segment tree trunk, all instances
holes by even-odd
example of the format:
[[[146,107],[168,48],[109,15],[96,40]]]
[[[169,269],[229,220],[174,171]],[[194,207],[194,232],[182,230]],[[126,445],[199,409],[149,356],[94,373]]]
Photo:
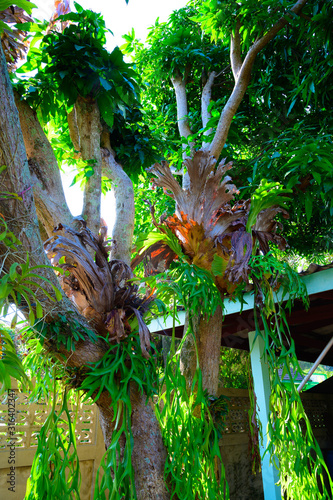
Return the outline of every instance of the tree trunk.
[[[100,145],[100,139],[102,131],[99,108],[95,100],[89,98],[85,98],[78,96],[75,106],[77,125],[80,141],[80,150],[83,161],[90,162],[90,167],[93,168],[93,174],[87,179],[84,187],[83,208],[82,215],[86,222],[88,227],[97,235],[100,228],[101,202],[101,175],[102,161]]]
[[[8,272],[10,265],[14,262],[25,262],[28,254],[30,259],[30,265],[44,265],[48,267],[37,270],[60,290],[58,281],[47,260],[40,235],[33,193],[31,177],[18,114],[1,46],[0,43],[0,165],[5,165],[6,169],[1,175],[0,211],[6,222],[9,230],[21,241],[22,245],[16,245],[9,249],[1,241],[0,248],[2,256],[2,272]],[[145,405],[146,397],[132,387],[132,431],[134,439],[133,463],[139,500],[158,499],[165,500],[169,498],[164,484],[163,475],[166,453],[162,442],[160,430],[153,410],[150,405]],[[52,354],[69,367],[84,367],[90,362],[96,362],[106,353],[107,345],[102,338],[95,343],[81,340],[75,343],[75,351],[67,351],[65,347],[56,348],[56,339],[46,339],[45,344]],[[38,298],[42,304],[46,322],[55,321],[60,314],[78,322],[87,329],[92,329],[91,325],[75,310],[71,302],[64,295],[62,301],[54,302],[36,288],[32,287],[33,292],[42,294]],[[113,415],[110,409],[110,399],[107,393],[104,401],[99,401],[101,416],[101,422],[107,446],[109,441]],[[43,286],[54,297],[54,290],[44,281]],[[65,335],[72,335],[70,323],[67,331],[61,331]],[[52,186],[55,191],[58,186]]]
[[[131,417],[132,431],[134,442],[132,457],[132,463],[135,473],[135,484],[138,500],[168,500],[170,497],[164,482],[164,466],[166,458],[166,452],[162,441],[161,432],[152,407],[150,403],[147,403],[145,394],[141,394],[136,385],[132,382],[131,387],[131,404],[132,410]],[[103,393],[97,403],[100,413],[100,421],[106,447],[110,445],[114,426],[113,415],[113,411],[111,407],[111,400],[109,394]],[[120,441],[120,445],[124,447],[124,443]]]
[[[135,211],[134,202],[134,190],[132,182],[121,166],[115,159],[111,146],[103,148],[103,175],[112,180],[114,194],[116,201],[116,216],[112,234],[113,246],[111,252],[111,259],[120,259],[129,265],[131,261],[134,227],[134,215]]]
[[[19,94],[15,94],[16,105],[18,110],[21,128],[23,135],[24,144],[29,164],[30,173],[38,219],[43,232],[42,237],[46,239],[54,234],[52,229],[60,223],[71,225],[73,217],[68,207],[62,185],[59,167],[52,148],[37,118],[36,112],[32,110],[26,102],[20,100]]]
[[[199,363],[202,373],[202,377],[203,389],[207,390],[209,395],[217,396],[218,392],[219,374],[220,349],[221,345],[222,325],[222,311],[220,305],[214,314],[208,321],[204,315],[193,315],[192,320],[192,325],[197,345],[199,358]],[[196,353],[193,335],[189,334],[184,344],[181,356],[181,369],[187,381],[187,385],[190,390],[196,368]],[[188,311],[184,329],[186,332],[188,324],[188,315],[192,313]]]

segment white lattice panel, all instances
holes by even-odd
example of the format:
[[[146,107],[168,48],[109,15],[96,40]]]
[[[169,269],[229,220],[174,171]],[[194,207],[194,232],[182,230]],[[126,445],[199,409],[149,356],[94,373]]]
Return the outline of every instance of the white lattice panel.
[[[229,410],[226,419],[226,425],[224,433],[239,433],[248,432],[249,425],[248,424],[248,412],[250,404],[248,398],[242,397],[231,397],[228,402],[228,406]]]
[[[15,448],[28,448],[37,446],[37,436],[50,411],[50,406],[45,403],[29,403],[26,395],[16,392],[15,405]],[[97,416],[96,405],[80,404],[77,410],[77,418],[75,431],[77,440],[77,444],[93,444],[96,434]],[[5,393],[0,400],[0,449],[6,449],[8,441],[14,438],[8,434],[8,415],[7,396]],[[72,422],[75,419],[76,409],[69,409]],[[55,408],[58,413],[61,409],[61,405],[57,404]]]

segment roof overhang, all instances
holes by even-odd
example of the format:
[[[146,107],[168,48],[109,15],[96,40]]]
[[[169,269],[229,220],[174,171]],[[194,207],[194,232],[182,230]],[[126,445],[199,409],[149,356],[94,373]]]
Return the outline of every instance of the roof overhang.
[[[301,277],[307,288],[310,301],[310,305],[307,311],[300,300],[296,300],[291,313],[286,315],[291,335],[294,340],[298,359],[311,362],[315,361],[333,335],[333,267]],[[239,301],[232,302],[228,300],[225,301],[225,310],[222,328],[222,346],[249,350],[248,332],[255,330],[253,307],[254,303],[254,296],[251,292],[244,295],[244,305],[241,313],[241,305]],[[172,317],[168,317],[165,323],[161,317],[154,320],[149,324],[150,332],[165,335],[171,335],[173,322]],[[176,336],[182,338],[185,319],[185,312],[180,310],[178,314],[179,320],[176,324]],[[322,363],[333,366],[333,349],[331,349],[326,356]]]

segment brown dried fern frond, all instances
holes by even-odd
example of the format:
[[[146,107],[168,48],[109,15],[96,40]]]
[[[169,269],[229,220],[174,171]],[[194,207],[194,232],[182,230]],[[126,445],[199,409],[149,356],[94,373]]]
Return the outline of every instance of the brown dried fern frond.
[[[142,318],[149,305],[149,301],[139,296],[137,286],[130,281],[134,277],[130,268],[126,263],[119,260],[108,261],[108,251],[102,238],[97,238],[86,226],[81,220],[81,230],[77,231],[67,226],[61,224],[55,229],[56,233],[65,232],[69,237],[58,234],[47,240],[44,244],[45,251],[52,264],[63,269],[64,274],[59,277],[62,288],[81,314],[92,324],[99,333],[111,342],[119,342],[128,336],[131,332],[129,321],[133,314],[137,319],[142,353],[145,357],[149,357],[150,341],[149,331]]]
[[[247,281],[251,255],[258,249],[264,253],[268,253],[270,241],[283,250],[286,244],[284,238],[276,232],[282,225],[273,219],[279,212],[286,218],[288,213],[282,208],[276,205],[260,211],[252,228],[248,232],[247,227],[251,205],[251,200],[234,201],[234,195],[239,192],[226,172],[233,166],[231,162],[225,164],[224,160],[217,165],[215,158],[203,151],[197,151],[193,156],[184,161],[190,180],[189,188],[183,190],[172,174],[167,161],[155,165],[149,170],[157,177],[153,180],[156,185],[164,188],[177,204],[177,213],[163,221],[162,225],[157,225],[163,233],[163,225],[168,227],[178,239],[183,252],[190,262],[213,273],[215,277],[215,282],[221,293],[230,295],[241,280]],[[159,270],[162,257],[164,267],[170,265],[171,259],[177,255],[169,251],[165,242],[159,242],[134,259],[133,263],[137,264],[144,259],[152,264],[151,268],[155,273]]]

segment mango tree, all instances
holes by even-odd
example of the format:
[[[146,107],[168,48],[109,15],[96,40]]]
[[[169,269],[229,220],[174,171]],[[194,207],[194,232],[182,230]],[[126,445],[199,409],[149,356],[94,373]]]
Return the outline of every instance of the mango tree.
[[[150,349],[149,332],[142,318],[152,297],[141,296],[130,269],[134,224],[134,193],[132,179],[141,165],[152,165],[168,148],[168,137],[160,137],[153,128],[149,130],[140,109],[138,76],[116,47],[110,55],[104,48],[106,28],[101,17],[76,5],[77,12],[62,16],[63,33],[51,28],[44,39],[41,27],[35,26],[35,37],[27,62],[19,72],[37,70],[34,77],[16,82],[14,94],[3,56],[1,62],[1,164],[6,166],[2,174],[1,212],[10,231],[16,238],[9,251],[3,244],[4,270],[16,286],[9,298],[30,315],[30,320],[46,318],[35,325],[35,332],[49,352],[64,365],[72,386],[83,389],[99,405],[101,425],[108,450],[105,467],[113,466],[113,478],[101,484],[102,492],[110,486],[117,498],[170,498],[163,474],[166,455],[157,421],[151,406],[146,404],[146,395],[152,396],[155,372]],[[177,213],[163,221],[153,221],[161,235],[155,240],[157,259],[146,242],[136,261],[148,257],[153,272],[158,268],[162,249],[168,249],[168,264],[176,257],[191,280],[211,280],[215,313],[208,319],[203,308],[195,311],[192,326],[197,342],[204,389],[216,397],[222,317],[220,297],[232,294],[238,284],[247,279],[250,257],[258,250],[267,253],[269,240],[283,248],[285,243],[274,220],[276,213],[284,214],[282,190],[277,183],[262,183],[250,200],[233,202],[237,189],[226,174],[232,164],[220,160],[233,119],[250,83],[253,66],[257,56],[292,19],[296,24],[305,22],[306,1],[278,3],[263,2],[258,12],[256,2],[249,1],[244,4],[206,2],[199,14],[193,11],[194,21],[184,25],[176,35],[174,21],[157,28],[151,46],[160,59],[156,66],[164,64],[175,93],[184,182],[182,188],[165,162],[156,163],[152,169],[157,184],[173,196],[177,204]],[[79,178],[85,186],[82,216],[74,220],[68,208],[60,180],[59,163],[76,163]],[[100,195],[111,181],[116,197],[116,218],[111,242],[106,242],[106,230],[100,219]],[[224,67],[215,70],[211,63],[219,57],[224,61],[229,50],[231,66],[224,89],[232,89],[220,110],[210,104],[214,84]],[[201,131],[193,134],[186,96],[187,87],[196,95],[193,116],[202,122]],[[206,35],[202,35],[198,22],[218,36],[222,21],[225,45],[212,45]],[[194,377],[193,344],[183,359],[189,368],[185,372],[188,382]],[[169,81],[157,78],[149,67],[153,83],[171,99]],[[198,495],[203,497],[202,483],[217,483],[213,469],[208,467],[207,478],[198,477]],[[179,42],[195,32],[198,45],[179,48]],[[167,465],[171,478],[178,451],[171,449]],[[180,459],[180,489],[188,480]],[[202,423],[211,429],[211,418],[201,413]],[[199,76],[202,88],[198,94],[193,83]],[[60,288],[64,293],[61,301],[54,302],[54,292],[59,298]],[[28,266],[39,270],[29,277]],[[47,266],[51,260],[59,277]],[[34,43],[43,40],[39,50]],[[195,304],[187,301],[188,309]]]
[[[145,144],[140,148],[140,127],[134,123],[140,114],[136,102],[137,85],[135,72],[124,60],[118,47],[110,55],[103,47],[105,40],[105,27],[101,16],[77,7],[78,13],[68,14],[64,21],[71,21],[63,33],[51,31],[39,50],[33,49],[26,64],[28,69],[38,68],[39,72],[26,85],[19,83],[15,98],[3,54],[1,62],[1,162],[3,166],[1,211],[10,232],[18,237],[9,250],[3,246],[4,270],[11,270],[8,286],[13,291],[8,300],[15,300],[20,309],[29,311],[30,319],[45,317],[45,322],[39,323],[39,337],[49,351],[65,365],[72,381],[77,380],[76,386],[81,386],[92,365],[105,358],[107,351],[135,331],[140,331],[137,344],[134,336],[127,349],[136,356],[129,357],[123,367],[127,382],[123,396],[131,410],[131,433],[136,445],[130,453],[131,462],[127,468],[118,470],[118,475],[123,477],[123,488],[136,489],[138,498],[168,498],[163,477],[165,453],[158,424],[152,406],[146,405],[147,385],[144,379],[154,368],[151,364],[149,333],[142,319],[146,300],[139,297],[136,286],[126,284],[132,274],[129,266],[132,246],[134,207],[132,183],[116,159],[110,144],[110,133],[114,123],[122,124],[123,136],[133,142],[132,128],[138,136],[137,149],[143,154]],[[73,155],[80,158],[81,175],[85,178],[83,216],[74,222],[66,202],[56,156],[42,126],[49,122],[57,133],[62,128],[56,148],[58,155],[66,156],[70,140]],[[111,443],[113,429],[128,423],[103,383],[100,373],[95,380],[99,384],[88,389],[99,407],[101,424],[107,446]],[[91,230],[98,234],[100,226],[100,203],[102,188],[102,177],[113,180],[117,198],[117,217],[109,262],[104,228],[98,238]],[[45,250],[52,262],[68,270],[59,281],[49,265]],[[35,271],[16,292],[14,284],[27,274],[28,266]],[[67,296],[55,302],[54,290],[58,299],[60,282]],[[112,379],[112,370],[104,368],[104,373]],[[118,385],[119,369],[112,390]],[[132,437],[127,436],[127,446],[131,446]],[[135,166],[135,151],[131,159]],[[134,382],[132,376],[138,380],[141,386]],[[29,301],[29,288],[33,294]],[[62,234],[55,236],[54,229]],[[42,242],[48,239],[45,249]]]
[[[259,146],[257,138],[251,142],[251,123],[241,126],[237,113],[251,80],[255,62],[270,42],[292,21],[294,29],[303,30],[304,2],[273,5],[269,2],[262,4],[259,10],[253,1],[238,6],[234,2],[217,5],[213,2],[206,2],[202,5],[194,2],[190,6],[173,13],[167,23],[158,24],[150,30],[146,46],[137,41],[133,32],[125,37],[124,50],[131,54],[141,69],[147,89],[143,96],[152,132],[173,139],[166,146],[166,152],[173,160],[173,173],[183,174],[183,190],[166,164],[156,165],[150,170],[157,177],[156,184],[164,188],[177,202],[177,215],[163,222],[178,238],[189,262],[221,275],[215,281],[223,297],[230,295],[238,283],[247,279],[248,262],[254,248],[268,249],[267,242],[269,238],[283,249],[285,241],[275,235],[277,227],[273,220],[277,212],[278,199],[273,200],[274,209],[264,205],[257,211],[254,198],[251,207],[249,201],[234,205],[232,201],[238,193],[225,174],[231,167],[233,158],[249,157],[249,150],[256,154]],[[221,341],[222,311],[219,307],[208,322],[203,309],[193,320],[204,386],[210,394],[217,394],[218,382],[219,348]],[[189,338],[183,359],[183,368],[190,383],[196,364],[195,347]],[[251,120],[254,114],[247,102],[242,109],[242,114],[251,113]],[[180,139],[182,143],[182,161],[175,150]],[[254,103],[260,99],[254,81],[250,90],[255,92]],[[217,162],[224,154],[231,160],[225,165]],[[260,71],[265,71],[264,62],[260,60]],[[173,124],[176,120],[178,127],[178,138]],[[264,196],[265,190],[261,186],[259,198]],[[258,91],[267,93],[264,84]],[[144,251],[141,257],[146,258],[149,252]],[[176,106],[172,103],[173,93],[176,99]],[[257,217],[262,208],[268,209]],[[183,168],[175,172],[174,166]],[[271,181],[281,180],[270,176]],[[262,78],[258,71],[255,76]],[[257,123],[252,127],[256,131]],[[273,86],[270,79],[269,88]],[[295,187],[289,183],[288,188]]]

